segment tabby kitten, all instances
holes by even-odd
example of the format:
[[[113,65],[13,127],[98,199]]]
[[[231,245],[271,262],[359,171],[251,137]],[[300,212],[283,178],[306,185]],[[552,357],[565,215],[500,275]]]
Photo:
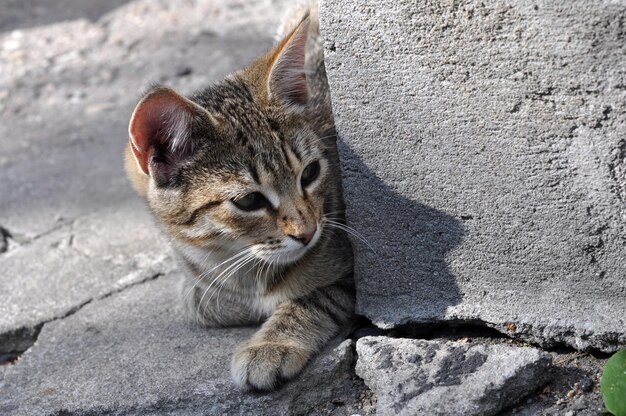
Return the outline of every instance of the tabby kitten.
[[[316,19],[307,16],[271,51],[219,83],[186,97],[169,88],[158,86],[148,91],[135,108],[129,127],[130,138],[126,153],[127,172],[136,190],[145,198],[159,225],[169,237],[186,275],[183,292],[186,305],[199,322],[208,326],[217,327],[264,322],[259,331],[236,350],[230,368],[235,383],[243,389],[269,390],[300,372],[306,364],[353,317],[354,301],[352,249],[345,233],[340,171],[332,113]]]

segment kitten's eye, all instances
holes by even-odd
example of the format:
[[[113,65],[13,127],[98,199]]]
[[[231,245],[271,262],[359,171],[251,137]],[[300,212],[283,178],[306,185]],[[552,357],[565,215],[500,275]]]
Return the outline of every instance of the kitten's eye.
[[[252,192],[240,198],[232,200],[233,204],[238,208],[245,211],[252,211],[261,209],[265,207],[270,206],[269,202],[261,193],[257,192]]]
[[[302,173],[301,178],[301,184],[302,188],[304,188],[311,184],[319,175],[320,169],[320,165],[318,161],[315,161],[306,166]]]

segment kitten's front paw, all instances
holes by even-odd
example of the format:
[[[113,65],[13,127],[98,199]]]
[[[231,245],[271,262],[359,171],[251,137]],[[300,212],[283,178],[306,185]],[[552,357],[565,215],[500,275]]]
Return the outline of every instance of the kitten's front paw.
[[[292,345],[275,342],[269,342],[257,343],[251,342],[243,345],[239,348],[233,357],[231,365],[231,373],[236,384],[242,389],[271,390],[278,386],[280,381],[292,378],[300,372],[306,364],[310,357],[310,351]]]

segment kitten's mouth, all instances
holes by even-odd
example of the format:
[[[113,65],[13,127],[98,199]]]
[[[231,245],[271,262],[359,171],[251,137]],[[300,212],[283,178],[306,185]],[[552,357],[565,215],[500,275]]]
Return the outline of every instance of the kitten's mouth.
[[[323,224],[319,224],[315,233],[309,242],[304,244],[285,237],[279,247],[274,250],[269,251],[263,250],[258,250],[255,254],[260,258],[268,262],[278,265],[286,265],[291,264],[299,260],[310,250],[316,245],[319,240],[322,233]]]

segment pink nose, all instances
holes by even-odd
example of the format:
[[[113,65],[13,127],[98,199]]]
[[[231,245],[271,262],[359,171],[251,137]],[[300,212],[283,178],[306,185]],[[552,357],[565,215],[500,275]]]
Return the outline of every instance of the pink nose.
[[[305,246],[308,245],[315,235],[315,234],[317,230],[317,226],[313,227],[310,231],[295,235],[290,235],[288,236],[300,242]]]

